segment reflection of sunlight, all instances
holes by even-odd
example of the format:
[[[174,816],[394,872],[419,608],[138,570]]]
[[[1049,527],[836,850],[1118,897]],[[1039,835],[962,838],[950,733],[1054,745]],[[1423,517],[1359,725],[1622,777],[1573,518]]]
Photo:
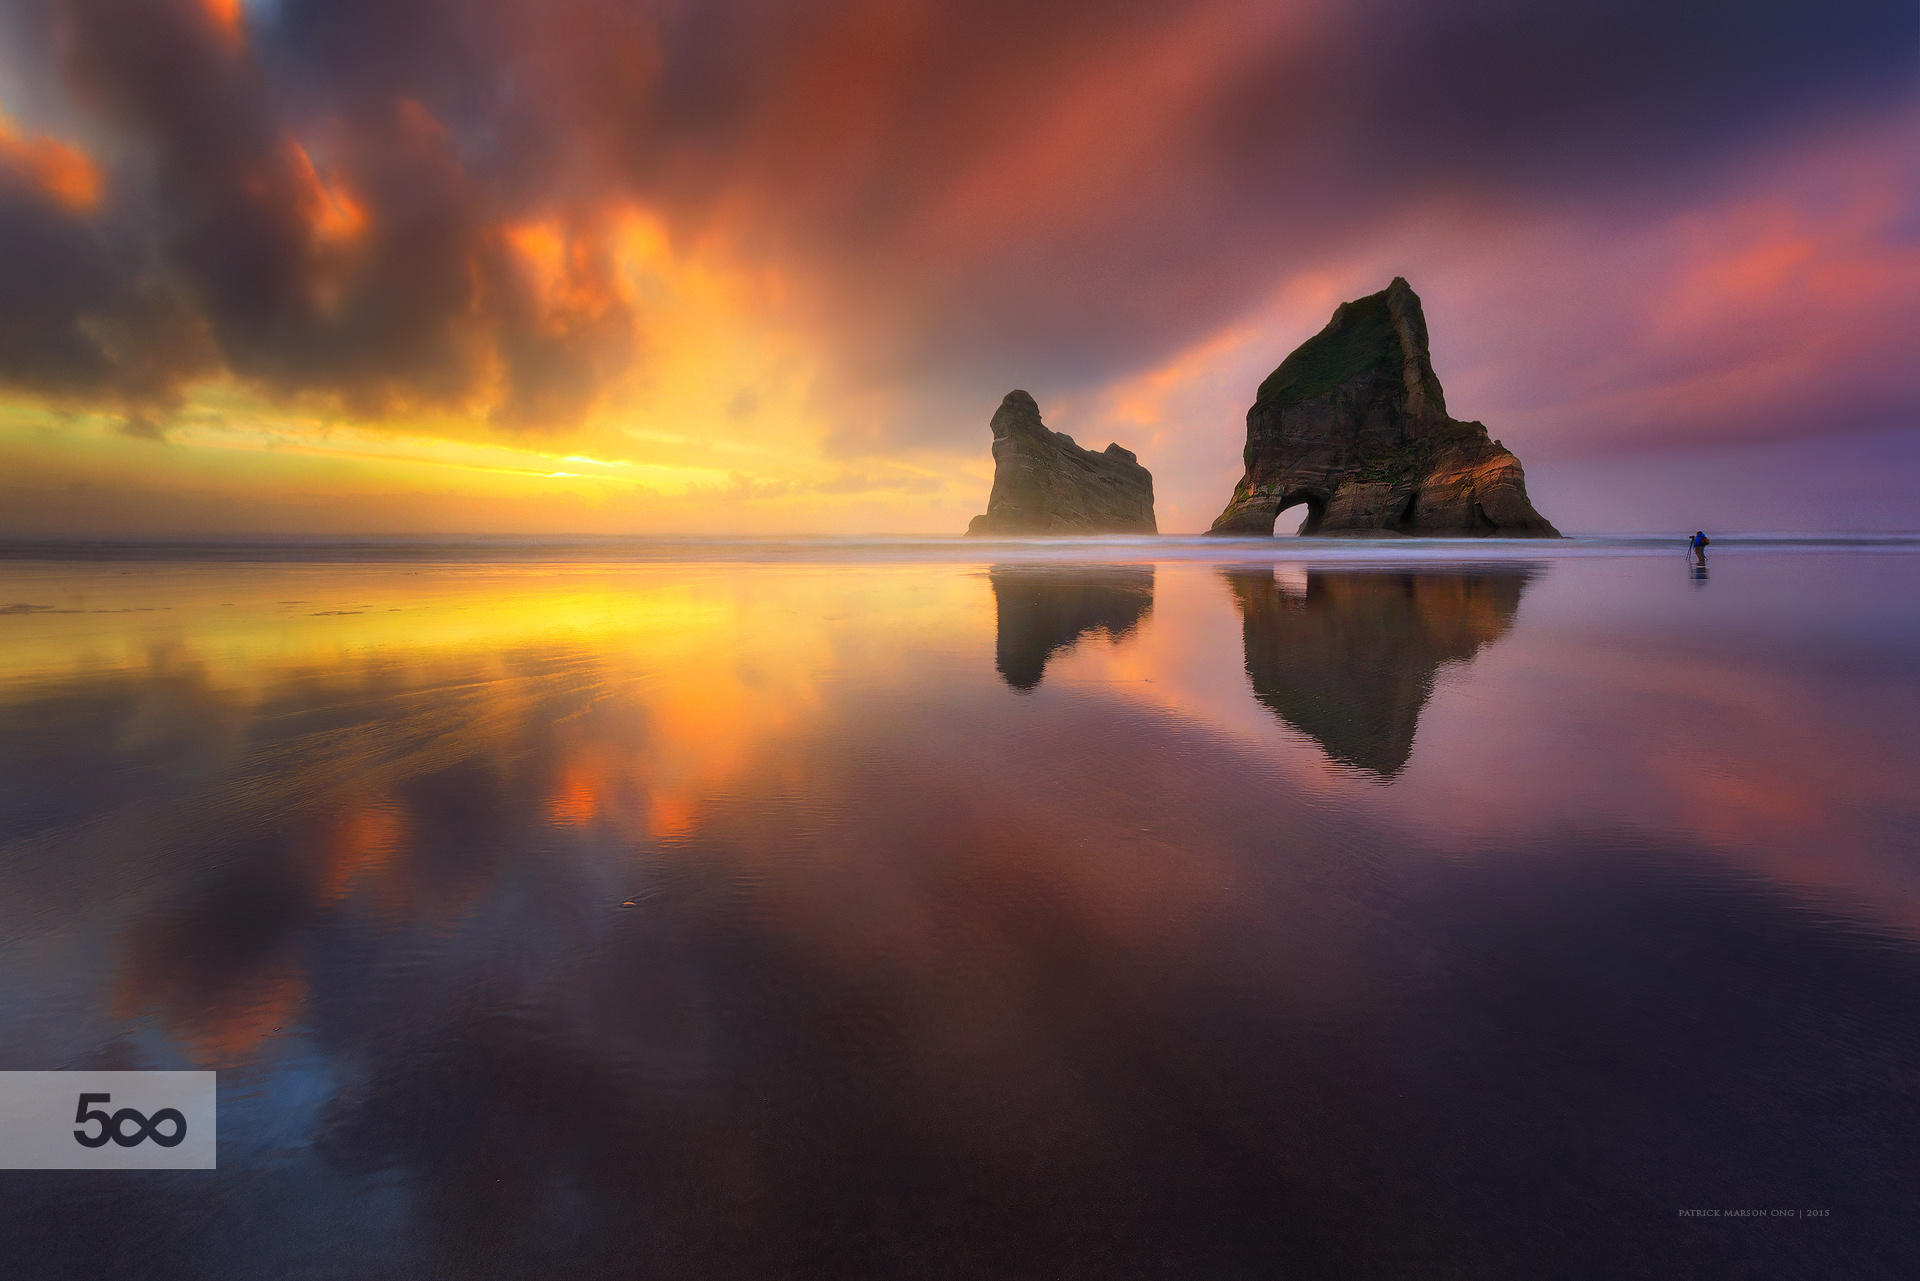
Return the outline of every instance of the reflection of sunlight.
[[[657,874],[718,877],[823,963],[864,974],[881,962],[957,1009],[1006,1001],[1028,975],[1030,940],[969,937],[963,967],[942,924],[1011,890],[1040,897],[1103,947],[1175,947],[1184,920],[1230,913],[1221,898],[1248,849],[1286,851],[1269,873],[1339,864],[1350,840],[1407,851],[1557,848],[1567,831],[1657,830],[1790,888],[1858,901],[1905,922],[1912,885],[1872,826],[1901,811],[1899,765],[1798,673],[1604,635],[1520,634],[1516,616],[1567,608],[1510,573],[1404,575],[1160,565],[1145,573],[994,578],[982,567],[531,564],[0,566],[0,600],[37,606],[5,617],[0,707],[24,724],[65,698],[54,758],[110,765],[86,824],[54,828],[73,866],[138,863],[163,889],[105,947],[118,1017],[150,1017],[198,1064],[258,1060],[325,979],[299,940],[343,923],[381,940],[503,929],[531,883],[587,914]],[[1006,688],[1006,609],[1018,602],[1035,618],[1047,669],[1031,690]],[[1338,762],[1385,752],[1409,750],[1366,778]],[[939,1042],[939,1054],[993,1052]]]
[[[11,591],[44,594],[79,612],[23,614],[0,686],[0,701],[126,674],[191,673],[197,699],[218,698],[243,719],[219,771],[245,770],[248,753],[275,762],[247,793],[268,825],[238,874],[263,876],[274,918],[289,924],[343,910],[394,930],[414,921],[446,930],[470,914],[535,834],[519,826],[533,818],[592,846],[608,835],[628,847],[685,841],[717,799],[799,787],[809,730],[822,716],[822,686],[849,660],[874,673],[904,669],[903,640],[931,649],[981,602],[975,582],[953,574],[933,589],[915,573],[847,580],[799,572],[751,585],[708,572],[539,566],[516,570],[405,565],[386,567],[200,567],[142,576],[83,566]],[[269,932],[233,955],[203,946],[210,936],[257,937],[255,924],[197,917],[224,910],[225,893],[196,891],[188,917],[157,915],[138,924],[120,950],[114,1006],[121,1018],[154,1013],[195,1063],[229,1067],[256,1057],[267,1040],[298,1019],[307,983],[289,939]],[[343,712],[346,728],[277,737],[286,723],[331,724]],[[844,637],[835,622],[853,613],[886,625]],[[463,810],[500,815],[467,831]],[[154,750],[167,750],[167,726],[153,727]],[[505,855],[482,848],[489,840],[509,843]]]
[[[626,575],[600,567],[538,566],[518,571],[458,566],[340,566],[316,565],[169,567],[152,572],[96,567],[9,571],[3,593],[37,610],[17,622],[0,657],[0,681],[36,681],[107,670],[143,670],[161,646],[203,659],[223,687],[259,690],[300,666],[406,655],[438,661],[457,655],[486,655],[527,643],[631,632],[654,638],[649,648],[679,652],[719,630],[731,608],[721,595],[696,592],[669,575]]]

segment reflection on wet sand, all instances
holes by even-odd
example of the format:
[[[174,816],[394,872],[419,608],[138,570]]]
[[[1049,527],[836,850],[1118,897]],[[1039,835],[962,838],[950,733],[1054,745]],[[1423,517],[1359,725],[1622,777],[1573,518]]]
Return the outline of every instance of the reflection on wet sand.
[[[989,570],[998,616],[996,667],[1009,686],[1026,691],[1038,686],[1050,657],[1075,645],[1082,636],[1097,629],[1116,642],[1131,632],[1151,612],[1155,574],[1152,566],[1085,566],[1070,568],[1000,565]]]
[[[1920,1266],[1901,1163],[1920,1139],[1910,1097],[1920,953],[1860,912],[1846,918],[1722,855],[1761,848],[1789,866],[1832,868],[1834,833],[1851,830],[1865,865],[1900,867],[1916,806],[1898,771],[1861,762],[1911,756],[1915,706],[1865,683],[1858,653],[1824,683],[1802,658],[1736,667],[1698,634],[1700,602],[1659,563],[1701,650],[1678,671],[1666,632],[1587,637],[1598,610],[1558,566],[1503,649],[1531,656],[1466,706],[1427,710],[1425,768],[1384,789],[1282,736],[1235,670],[1259,635],[1285,707],[1318,692],[1352,714],[1418,716],[1434,673],[1508,630],[1529,573],[1315,574],[1290,580],[1186,567],[1027,579],[963,572],[661,571],[567,585],[548,569],[469,593],[463,577],[313,579],[245,606],[225,573],[160,593],[170,608],[95,632],[89,615],[24,615],[0,683],[0,973],[0,1067],[221,1068],[221,1171],[102,1182],[0,1176],[0,1253],[12,1276],[143,1276],[531,1277],[1541,1275],[1773,1272],[1825,1276],[1844,1261],[1832,1235],[1676,1237],[1672,1209],[1753,1171],[1729,1196],[1800,1196],[1847,1208],[1854,1256]],[[1040,664],[1090,631],[1133,638],[1106,654],[1143,677],[1015,699],[981,657],[995,630]],[[1669,764],[1650,722],[1687,745],[1686,798],[1725,829],[1661,808]],[[1789,739],[1819,745],[1826,776],[1770,754]],[[1908,904],[1907,881],[1861,879],[1885,904]],[[1577,607],[1575,648],[1543,626]],[[1164,699],[1182,667],[1218,678]],[[1386,675],[1343,675],[1341,653]]]
[[[1391,573],[1307,570],[1304,590],[1289,590],[1270,567],[1222,569],[1243,619],[1246,669],[1256,698],[1289,724],[1314,739],[1334,760],[1391,778],[1409,763],[1420,715],[1442,664],[1467,661],[1510,628],[1524,590],[1539,569],[1523,566],[1472,572]]]

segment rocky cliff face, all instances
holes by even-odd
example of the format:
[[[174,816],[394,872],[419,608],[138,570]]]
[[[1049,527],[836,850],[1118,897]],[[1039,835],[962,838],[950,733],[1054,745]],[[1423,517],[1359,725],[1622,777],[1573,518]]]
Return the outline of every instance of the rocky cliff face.
[[[1156,533],[1151,474],[1137,463],[1134,454],[1114,443],[1098,453],[1081,448],[1068,436],[1044,427],[1035,399],[1023,390],[1008,392],[991,421],[996,470],[987,512],[973,519],[968,535]]]
[[[1558,532],[1529,502],[1519,460],[1477,423],[1449,418],[1441,387],[1431,365],[1426,324],[1419,299],[1404,279],[1396,278],[1386,290],[1339,306],[1328,326],[1289,356],[1262,384],[1247,417],[1244,475],[1210,533],[1269,536],[1282,509],[1305,504],[1302,534],[1488,535],[1558,537]]]

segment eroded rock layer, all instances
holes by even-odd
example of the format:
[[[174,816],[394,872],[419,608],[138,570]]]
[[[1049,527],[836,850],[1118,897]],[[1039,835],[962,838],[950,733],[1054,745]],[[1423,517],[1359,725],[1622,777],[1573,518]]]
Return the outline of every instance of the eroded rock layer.
[[[1045,428],[1033,396],[1017,389],[1007,394],[991,420],[996,471],[987,511],[970,522],[968,535],[1156,533],[1151,474],[1138,464],[1133,453],[1114,443],[1099,453],[1079,447],[1071,437]]]
[[[1521,463],[1478,423],[1451,419],[1430,359],[1426,324],[1419,298],[1400,277],[1385,290],[1339,306],[1328,326],[1289,356],[1263,383],[1247,416],[1245,473],[1211,533],[1269,536],[1281,510],[1304,504],[1303,534],[1480,535],[1558,537],[1556,529],[1535,510],[1527,496]]]

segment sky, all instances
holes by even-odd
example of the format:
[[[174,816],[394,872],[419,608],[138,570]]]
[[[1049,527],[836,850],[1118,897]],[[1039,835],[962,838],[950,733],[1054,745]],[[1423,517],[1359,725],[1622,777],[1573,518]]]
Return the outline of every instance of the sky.
[[[1446,400],[1521,456],[1537,506],[1565,530],[1920,529],[1920,10],[1909,0],[1557,0],[1193,0],[1061,0],[0,0],[0,535],[959,533],[987,501],[991,411],[1012,387],[1034,393],[1048,424],[1097,449],[1118,440],[1153,471],[1162,532],[1204,530],[1238,479],[1246,409],[1261,378],[1347,300],[1406,276],[1423,299]]]

